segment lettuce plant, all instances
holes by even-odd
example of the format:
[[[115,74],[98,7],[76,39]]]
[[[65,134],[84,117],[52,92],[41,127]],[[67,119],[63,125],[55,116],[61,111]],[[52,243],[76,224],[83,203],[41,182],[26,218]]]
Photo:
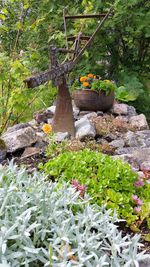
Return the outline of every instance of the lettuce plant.
[[[38,267],[42,266],[57,267],[82,267],[93,267],[112,266],[116,267],[139,266],[138,261],[145,257],[144,253],[138,253],[137,250],[139,245],[138,242],[140,237],[136,234],[132,239],[128,236],[122,237],[115,224],[118,220],[115,213],[112,217],[109,210],[93,205],[89,205],[89,198],[86,194],[84,199],[79,198],[79,194],[73,186],[69,186],[65,183],[62,184],[49,182],[44,174],[36,173],[30,177],[23,168],[19,169],[11,163],[8,167],[4,167],[0,166],[0,267],[18,267],[22,266],[29,267]]]

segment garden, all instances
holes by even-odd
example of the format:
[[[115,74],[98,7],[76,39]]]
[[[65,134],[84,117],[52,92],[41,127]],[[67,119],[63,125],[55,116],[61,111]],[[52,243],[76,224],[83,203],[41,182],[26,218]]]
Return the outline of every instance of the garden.
[[[56,1],[16,0],[4,1],[0,0],[0,267],[76,267],[100,267],[104,266],[117,267],[150,267],[150,109],[150,83],[149,70],[150,34],[149,21],[150,5],[149,1],[143,0],[118,1],[76,0],[73,5],[70,0]]]

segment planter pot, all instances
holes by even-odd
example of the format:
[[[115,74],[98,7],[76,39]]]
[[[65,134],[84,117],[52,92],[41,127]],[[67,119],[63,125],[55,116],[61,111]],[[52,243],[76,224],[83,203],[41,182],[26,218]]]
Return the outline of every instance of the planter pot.
[[[81,110],[100,111],[105,111],[109,110],[112,106],[114,101],[114,92],[112,91],[106,96],[104,92],[102,91],[98,92],[94,90],[88,89],[84,89],[86,90],[75,90],[73,94],[73,98],[76,106]]]

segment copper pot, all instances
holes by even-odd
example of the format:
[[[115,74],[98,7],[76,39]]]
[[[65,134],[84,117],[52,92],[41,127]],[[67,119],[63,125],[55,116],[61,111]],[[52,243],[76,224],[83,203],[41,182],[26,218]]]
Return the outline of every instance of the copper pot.
[[[84,90],[75,90],[73,94],[73,98],[76,106],[81,110],[87,110],[96,111],[100,110],[101,111],[105,111],[109,110],[112,106],[114,101],[114,91],[112,91],[107,95],[106,96],[104,91],[100,91],[98,92],[94,90],[90,89],[86,89]]]

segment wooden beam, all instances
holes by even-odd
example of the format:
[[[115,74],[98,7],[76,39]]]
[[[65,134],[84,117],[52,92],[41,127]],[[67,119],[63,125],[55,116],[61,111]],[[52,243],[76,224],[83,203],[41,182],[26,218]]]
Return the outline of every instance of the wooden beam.
[[[26,79],[24,81],[28,88],[34,88],[50,80],[56,80],[56,83],[58,79],[59,81],[59,77],[63,75],[64,74],[66,74],[71,71],[73,67],[72,64],[74,63],[70,62],[68,62],[64,64],[57,67],[58,68],[53,68],[52,70],[48,70],[34,75],[33,76]]]

